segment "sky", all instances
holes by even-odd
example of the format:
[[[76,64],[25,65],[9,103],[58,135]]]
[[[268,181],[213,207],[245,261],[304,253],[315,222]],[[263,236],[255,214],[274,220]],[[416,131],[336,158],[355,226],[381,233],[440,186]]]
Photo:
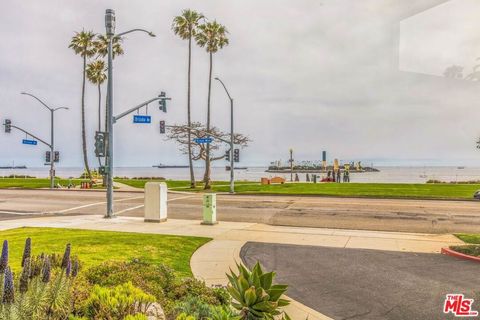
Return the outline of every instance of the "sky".
[[[70,107],[69,111],[58,111],[56,115],[56,145],[61,154],[60,166],[82,166],[80,118],[82,59],[67,47],[75,31],[88,30],[104,34],[104,12],[108,7],[116,11],[117,33],[138,27],[152,30],[158,37],[152,38],[140,33],[129,34],[124,41],[125,54],[114,61],[114,107],[117,114],[164,91],[171,97],[166,115],[159,111],[155,103],[149,107],[152,125],[134,124],[130,115],[115,124],[115,162],[117,166],[150,166],[154,164],[188,164],[187,158],[178,151],[178,147],[159,133],[158,120],[165,120],[168,125],[186,123],[187,42],[174,35],[171,29],[172,19],[187,7],[227,26],[230,44],[214,55],[213,74],[224,81],[234,99],[236,131],[249,136],[252,141],[241,153],[241,165],[267,165],[273,160],[287,159],[289,148],[293,148],[296,160],[318,160],[325,149],[329,159],[371,162],[377,165],[479,165],[480,151],[474,148],[480,134],[480,83],[443,77],[443,70],[452,65],[460,65],[470,71],[480,54],[480,22],[474,15],[480,11],[480,3],[475,0],[261,0],[143,1],[2,0],[0,39],[0,120],[11,119],[12,123],[45,138],[49,137],[49,113],[36,101],[19,93],[25,91],[36,95],[50,105]],[[42,167],[46,147],[22,145],[23,134],[15,130],[10,134],[0,133],[0,165],[15,163]],[[192,120],[205,122],[206,117],[208,74],[208,55],[203,48],[194,45],[192,71]],[[229,102],[221,86],[214,82],[212,86],[212,124],[224,130],[229,130]],[[90,162],[95,165],[93,141],[97,123],[97,89],[88,83],[86,95],[87,137]]]

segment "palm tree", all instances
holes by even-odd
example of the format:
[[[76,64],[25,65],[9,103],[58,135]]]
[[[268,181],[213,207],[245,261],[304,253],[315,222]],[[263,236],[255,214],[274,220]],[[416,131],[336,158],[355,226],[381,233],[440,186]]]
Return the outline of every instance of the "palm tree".
[[[108,38],[104,35],[98,35],[95,41],[94,40],[94,45],[96,49],[99,56],[105,57],[108,53]],[[124,50],[121,46],[123,39],[117,36],[113,38],[112,52],[113,56],[114,59],[117,55],[122,55],[124,54]]]
[[[210,129],[210,109],[211,87],[212,76],[213,58],[213,53],[216,53],[220,49],[229,44],[229,40],[226,36],[228,32],[224,26],[214,21],[203,24],[198,27],[199,31],[195,36],[195,40],[200,47],[204,47],[209,54],[209,76],[208,87],[207,110],[207,133]],[[206,167],[205,169],[204,180],[205,185],[203,189],[210,189],[210,148],[207,144],[207,151],[205,163]]]
[[[98,56],[104,58],[108,53],[108,38],[104,35],[98,35],[94,43]],[[121,45],[121,44],[123,40],[121,37],[115,37],[113,38],[112,53],[113,60],[116,56],[125,54],[124,53],[124,51]],[[106,107],[105,118],[105,128],[107,128],[108,115],[107,113],[108,111]],[[107,95],[105,103],[107,103],[108,99]]]
[[[188,40],[188,80],[187,89],[187,119],[188,127],[191,127],[191,61],[192,43],[192,39],[196,34],[199,21],[205,17],[201,14],[189,9],[187,9],[182,11],[181,15],[174,18],[172,25],[172,29],[174,33],[184,40]],[[193,169],[192,149],[191,142],[191,133],[189,129],[188,134],[188,151],[190,175],[191,184],[191,188],[195,188],[196,184]]]
[[[105,61],[97,59],[87,65],[86,74],[89,81],[93,84],[97,85],[98,93],[98,131],[101,131],[101,86],[107,78],[105,71],[106,70]],[[101,166],[101,160],[98,156],[99,165]]]
[[[87,59],[95,55],[97,51],[94,45],[94,41],[95,34],[90,31],[84,31],[75,33],[71,40],[69,47],[73,49],[76,54],[81,56],[83,60],[82,81],[81,113],[82,131],[82,144],[84,164],[85,169],[90,180],[92,177],[89,166],[88,161],[87,148],[86,141],[85,118],[85,96],[86,74]]]

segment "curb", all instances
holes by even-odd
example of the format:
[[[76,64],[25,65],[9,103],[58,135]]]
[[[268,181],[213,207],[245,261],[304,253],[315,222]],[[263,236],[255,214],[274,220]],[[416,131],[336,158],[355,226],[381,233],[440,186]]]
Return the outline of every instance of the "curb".
[[[451,249],[447,248],[442,248],[441,250],[441,254],[442,254],[454,257],[461,259],[473,261],[479,263],[480,263],[480,257],[478,257],[472,256],[457,252]]]

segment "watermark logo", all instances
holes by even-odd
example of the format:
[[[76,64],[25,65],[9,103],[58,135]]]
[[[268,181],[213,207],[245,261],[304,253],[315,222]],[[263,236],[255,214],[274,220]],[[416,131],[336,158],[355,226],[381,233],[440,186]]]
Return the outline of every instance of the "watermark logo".
[[[475,317],[479,315],[478,311],[472,309],[473,305],[474,299],[465,298],[463,294],[447,294],[445,299],[443,312],[446,314],[451,313],[458,317]]]

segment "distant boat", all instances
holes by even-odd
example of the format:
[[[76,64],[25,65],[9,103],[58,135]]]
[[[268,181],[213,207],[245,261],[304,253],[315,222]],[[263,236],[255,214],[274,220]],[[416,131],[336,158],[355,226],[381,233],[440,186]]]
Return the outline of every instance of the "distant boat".
[[[28,168],[24,165],[20,166],[0,166],[0,169],[26,169]]]
[[[159,168],[189,168],[189,166],[187,165],[166,165],[161,164],[157,165],[153,165],[152,167]]]
[[[458,166],[457,169],[465,169],[465,167],[463,166]]]
[[[235,170],[246,170],[249,168],[247,167],[234,167]],[[225,169],[227,171],[231,171],[231,167],[230,166],[226,166]]]

